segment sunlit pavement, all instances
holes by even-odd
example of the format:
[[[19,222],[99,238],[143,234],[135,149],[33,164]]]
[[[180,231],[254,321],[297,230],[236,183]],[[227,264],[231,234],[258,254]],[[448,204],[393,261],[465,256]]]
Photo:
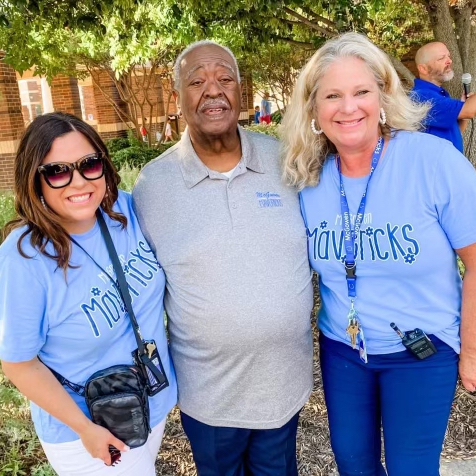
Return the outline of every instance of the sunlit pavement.
[[[476,459],[470,459],[472,460],[460,461],[454,461],[446,463],[441,463],[441,469],[440,476],[476,476]]]

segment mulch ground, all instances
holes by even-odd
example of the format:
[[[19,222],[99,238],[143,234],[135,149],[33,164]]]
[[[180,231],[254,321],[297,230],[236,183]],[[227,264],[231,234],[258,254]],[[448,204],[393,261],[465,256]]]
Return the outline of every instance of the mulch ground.
[[[335,465],[329,443],[326,410],[323,397],[318,358],[317,332],[313,321],[315,343],[314,376],[314,390],[309,401],[303,409],[301,413],[297,444],[299,467],[299,475],[304,476],[326,476],[332,474],[335,469]],[[443,460],[468,459],[476,456],[476,397],[466,391],[459,385],[455,397],[442,456]],[[178,411],[175,409],[169,417],[157,465],[157,474],[163,476],[196,476],[195,470],[188,441],[182,430]]]

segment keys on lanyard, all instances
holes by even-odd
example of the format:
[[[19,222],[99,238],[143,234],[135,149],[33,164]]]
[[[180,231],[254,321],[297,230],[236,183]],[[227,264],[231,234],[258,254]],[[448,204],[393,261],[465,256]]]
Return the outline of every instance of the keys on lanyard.
[[[348,294],[351,304],[348,316],[348,321],[346,332],[350,339],[351,346],[354,350],[358,345],[360,358],[366,364],[368,360],[367,355],[365,338],[363,329],[359,321],[357,312],[354,307],[354,302],[356,295],[356,266],[354,253],[355,247],[355,240],[358,239],[361,225],[364,218],[368,187],[383,150],[384,141],[383,137],[379,137],[371,161],[370,175],[357,212],[353,231],[351,225],[350,212],[344,187],[340,166],[340,157],[336,156],[340,180],[340,198],[342,215],[343,219],[342,222],[344,238],[345,259],[344,262]]]
[[[354,302],[352,299],[351,303],[351,307],[348,316],[348,324],[345,332],[349,335],[352,348],[355,349],[357,336],[359,333],[359,323],[357,319],[357,313],[354,307]]]
[[[346,334],[349,335],[351,345],[354,350],[358,345],[359,355],[362,362],[367,363],[368,361],[364,331],[359,321],[357,312],[354,307],[354,301],[352,298],[351,303],[351,307],[348,314],[348,324],[346,330]]]

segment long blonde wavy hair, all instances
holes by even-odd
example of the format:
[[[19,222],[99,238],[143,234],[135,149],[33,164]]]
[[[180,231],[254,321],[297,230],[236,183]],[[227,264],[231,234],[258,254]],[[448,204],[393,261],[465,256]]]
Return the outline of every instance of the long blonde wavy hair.
[[[324,133],[318,136],[312,132],[310,126],[311,120],[316,118],[316,96],[321,79],[332,63],[340,58],[349,57],[359,58],[365,63],[373,74],[379,89],[381,106],[386,112],[386,125],[380,126],[382,135],[389,137],[392,130],[416,131],[422,128],[422,122],[430,107],[426,104],[418,104],[409,97],[404,89],[398,76],[387,55],[362,34],[352,32],[343,34],[326,42],[312,57],[302,71],[297,81],[279,133],[283,141],[284,179],[287,183],[300,189],[309,186],[317,185],[323,165],[328,155],[336,151],[334,146]]]

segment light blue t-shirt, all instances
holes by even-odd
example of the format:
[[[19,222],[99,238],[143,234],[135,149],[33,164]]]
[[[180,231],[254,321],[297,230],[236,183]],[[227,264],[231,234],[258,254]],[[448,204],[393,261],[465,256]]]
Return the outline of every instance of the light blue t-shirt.
[[[28,237],[22,241],[23,251],[33,259],[25,259],[17,252],[17,241],[24,229],[18,229],[10,234],[0,248],[0,359],[9,362],[28,361],[38,355],[44,363],[74,383],[83,385],[92,373],[113,365],[132,363],[131,353],[137,346],[129,318],[125,315],[122,301],[109,279],[85,253],[73,244],[71,263],[79,268],[68,268],[66,280],[62,269],[58,269],[55,261],[37,252],[31,245]],[[132,208],[131,195],[121,191],[113,210],[125,215],[128,221],[127,228],[123,230],[118,222],[113,221],[105,214],[105,219],[124,269],[136,316],[144,339],[155,339],[170,386],[149,399],[152,426],[158,424],[176,403],[177,395],[175,373],[169,356],[164,326],[163,299],[166,276],[142,234]],[[32,417],[38,437],[47,443],[60,443],[79,439],[75,432],[31,402]],[[89,232],[74,237],[114,279],[115,273],[104,241],[97,223]],[[89,416],[84,398],[67,389],[84,413]],[[48,245],[47,250],[53,254],[53,248]]]
[[[399,132],[391,140],[370,181],[364,218],[356,244],[357,297],[355,303],[365,334],[369,354],[386,354],[404,350],[401,340],[389,325],[394,321],[403,332],[417,327],[429,334],[434,334],[459,353],[460,347],[459,334],[462,284],[458,271],[454,249],[462,248],[476,242],[476,172],[467,159],[448,142],[428,134]],[[322,305],[319,315],[319,326],[324,335],[338,341],[350,343],[345,331],[350,303],[343,264],[344,252],[339,177],[334,156],[325,162],[319,184],[303,190],[301,195],[302,209],[307,225],[309,255],[311,266],[319,274]],[[353,226],[355,217],[368,177],[356,178],[343,178]]]

